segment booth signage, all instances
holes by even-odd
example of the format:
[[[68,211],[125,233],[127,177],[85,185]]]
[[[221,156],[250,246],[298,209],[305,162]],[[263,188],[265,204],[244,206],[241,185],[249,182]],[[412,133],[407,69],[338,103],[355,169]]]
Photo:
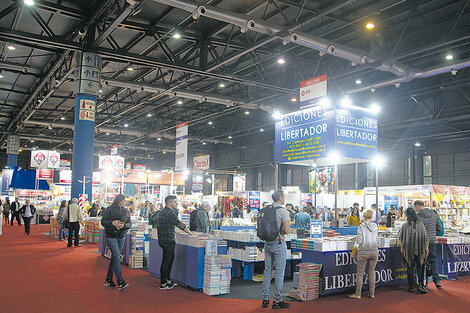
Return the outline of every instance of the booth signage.
[[[117,169],[121,169],[121,171],[124,167],[124,158],[116,155],[112,155],[108,156],[99,156],[99,169],[112,170]]]
[[[188,122],[184,122],[176,125],[176,142],[175,165],[175,171],[184,171],[187,167],[187,161],[188,139]]]
[[[38,150],[33,150],[31,153],[31,157],[30,166],[33,168],[59,168],[60,164],[60,153],[54,152],[56,151]]]
[[[52,180],[53,176],[53,170],[51,169],[38,169],[37,172],[37,178],[40,179],[48,180]]]
[[[16,154],[16,156],[19,152],[19,137],[16,135],[9,135],[7,138],[7,154]]]
[[[261,192],[259,191],[249,191],[248,194],[248,207],[252,210],[260,210],[261,208]]]
[[[134,170],[139,170],[144,171],[146,170],[146,166],[142,164],[134,164]]]
[[[245,190],[246,179],[246,175],[244,174],[234,174],[233,177],[233,191],[238,192],[244,192]]]
[[[300,82],[300,102],[310,100],[318,97],[327,96],[327,74],[326,74],[304,81]]]
[[[457,280],[460,276],[470,275],[470,244],[444,244],[444,273],[447,274],[449,280]]]
[[[116,144],[114,145],[112,145],[111,148],[111,155],[117,155],[118,153],[118,145]]]
[[[203,176],[201,175],[193,174],[192,177],[192,191],[195,192],[203,192]]]
[[[274,159],[276,163],[286,163],[311,166],[314,161],[320,166],[333,164],[330,155],[333,151],[341,157],[340,163],[356,163],[365,161],[370,159],[378,149],[378,120],[375,114],[363,108],[352,106],[345,108],[337,109],[333,106],[328,104],[320,104],[309,108],[284,115],[276,121],[275,130]]]
[[[310,238],[315,239],[322,239],[323,237],[323,221],[319,220],[312,220],[310,224]]]

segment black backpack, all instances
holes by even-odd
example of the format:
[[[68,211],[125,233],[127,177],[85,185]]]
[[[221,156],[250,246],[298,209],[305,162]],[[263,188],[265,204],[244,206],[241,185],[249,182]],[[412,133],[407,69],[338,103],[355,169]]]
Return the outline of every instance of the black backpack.
[[[266,241],[273,241],[278,238],[280,234],[281,228],[277,226],[277,221],[276,212],[278,208],[275,208],[271,205],[269,205],[265,208],[260,210],[258,217],[257,226],[257,235],[261,240]]]
[[[195,231],[197,228],[196,218],[197,216],[197,210],[193,210],[190,214],[190,231]]]

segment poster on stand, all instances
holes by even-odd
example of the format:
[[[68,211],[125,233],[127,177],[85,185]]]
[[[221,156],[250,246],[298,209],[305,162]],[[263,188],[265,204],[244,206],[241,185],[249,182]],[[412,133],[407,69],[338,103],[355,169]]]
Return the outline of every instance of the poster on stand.
[[[252,210],[260,210],[261,206],[261,192],[259,191],[249,191],[248,194],[248,207]]]
[[[315,239],[322,239],[323,237],[323,221],[319,220],[312,220],[310,224],[310,238]]]
[[[176,125],[176,142],[175,165],[175,171],[182,171],[186,170],[187,166],[187,161],[188,139],[188,122],[184,122]]]

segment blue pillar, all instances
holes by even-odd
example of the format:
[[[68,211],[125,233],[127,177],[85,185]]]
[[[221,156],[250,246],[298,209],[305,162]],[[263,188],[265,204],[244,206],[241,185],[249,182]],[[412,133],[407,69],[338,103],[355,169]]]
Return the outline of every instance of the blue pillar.
[[[93,161],[95,126],[95,122],[93,121],[80,119],[81,104],[86,100],[96,102],[96,97],[92,95],[81,94],[77,94],[75,98],[75,109],[74,128],[73,145],[72,168],[71,198],[78,198],[83,191],[83,182],[83,176],[87,182],[85,186],[85,190],[88,195],[88,199],[91,203],[92,189]]]
[[[78,198],[83,192],[83,180],[85,180],[85,192],[88,196],[88,201],[92,202],[92,186],[93,164],[93,152],[95,129],[95,116],[96,98],[99,93],[101,69],[101,59],[97,54],[90,52],[77,53],[76,60],[74,88],[75,100],[74,131],[73,141],[72,174],[71,197]]]
[[[11,168],[12,167],[17,166],[18,155],[16,154],[8,154],[7,165],[7,166]]]

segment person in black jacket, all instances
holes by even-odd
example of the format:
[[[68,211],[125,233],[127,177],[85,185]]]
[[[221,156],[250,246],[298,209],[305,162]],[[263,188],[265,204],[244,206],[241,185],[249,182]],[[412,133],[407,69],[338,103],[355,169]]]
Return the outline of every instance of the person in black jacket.
[[[125,196],[119,193],[116,197],[111,206],[108,207],[105,211],[102,218],[101,223],[105,230],[105,234],[108,246],[111,252],[111,258],[106,279],[105,280],[105,286],[112,287],[116,287],[116,285],[113,281],[113,274],[116,276],[118,289],[122,290],[130,285],[125,282],[122,276],[122,271],[120,262],[121,260],[121,254],[125,241],[125,237],[132,224],[131,223],[130,213],[125,206]]]
[[[11,226],[13,226],[13,222],[15,218],[16,218],[18,225],[21,226],[21,221],[19,212],[20,206],[17,197],[13,203],[12,203],[10,207],[11,217]]]
[[[386,227],[393,227],[396,217],[396,211],[394,206],[393,203],[390,207],[390,210],[387,215]]]
[[[92,206],[87,212],[88,213],[90,217],[96,217],[98,212],[98,207],[96,203],[93,203]]]
[[[26,200],[26,204],[24,205],[19,209],[19,213],[22,217],[24,222],[25,228],[25,233],[26,235],[30,235],[30,226],[32,218],[36,212],[36,208],[32,205],[30,204],[30,200]]]

